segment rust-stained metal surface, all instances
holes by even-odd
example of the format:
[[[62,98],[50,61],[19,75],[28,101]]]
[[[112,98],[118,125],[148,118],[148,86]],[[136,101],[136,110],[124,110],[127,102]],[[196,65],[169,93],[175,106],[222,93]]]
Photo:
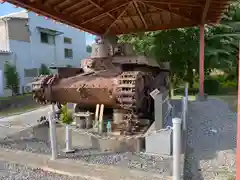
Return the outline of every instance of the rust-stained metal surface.
[[[87,58],[81,61],[81,68],[58,68],[59,74],[40,77],[33,83],[34,98],[41,103],[52,102],[56,102],[60,104],[69,103],[75,103],[82,107],[90,107],[94,108],[97,104],[104,104],[106,108],[122,109],[123,123],[126,119],[128,125],[129,131],[135,131],[131,128],[136,127],[139,118],[148,118],[150,119],[154,110],[153,105],[153,101],[149,93],[157,87],[162,92],[166,92],[168,88],[167,79],[169,74],[168,70],[169,70],[168,64],[164,63],[160,66],[152,60],[142,56],[136,56],[130,46],[126,46],[128,50],[124,51],[125,45],[112,45],[107,41],[102,41],[95,44],[93,50],[91,58]],[[129,126],[129,124],[134,124],[134,126]]]

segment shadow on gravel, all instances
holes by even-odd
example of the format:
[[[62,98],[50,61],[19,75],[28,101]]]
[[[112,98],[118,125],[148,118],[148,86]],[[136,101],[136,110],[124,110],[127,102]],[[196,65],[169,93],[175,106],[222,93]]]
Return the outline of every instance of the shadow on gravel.
[[[216,99],[211,98],[207,101],[203,102],[191,102],[189,106],[188,120],[187,123],[188,129],[186,154],[185,159],[185,163],[184,180],[200,180],[207,179],[205,180],[215,179],[217,175],[223,174],[234,169],[235,169],[235,159],[236,137],[236,124],[237,120],[236,113],[232,112],[229,108],[228,104],[223,101]],[[224,178],[227,179],[228,177]]]

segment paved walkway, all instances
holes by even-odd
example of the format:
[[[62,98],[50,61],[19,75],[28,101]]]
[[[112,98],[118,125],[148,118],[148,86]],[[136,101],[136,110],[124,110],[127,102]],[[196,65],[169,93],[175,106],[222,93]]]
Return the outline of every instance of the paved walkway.
[[[43,107],[36,110],[35,110],[17,115],[10,116],[8,117],[0,118],[0,138],[4,138],[8,136],[12,135],[16,133],[24,130],[29,127],[33,127],[37,125],[38,125],[38,120],[39,120],[41,116],[47,116],[49,111],[51,110],[51,106],[46,106],[48,107]]]
[[[234,175],[236,159],[235,155],[236,141],[236,123],[237,118],[236,113],[232,112],[229,108],[228,104],[223,101],[219,99],[210,98],[208,101],[202,102],[192,102],[189,106],[188,132],[187,145],[187,157],[185,163],[186,166],[185,171],[185,179],[190,180],[225,180],[230,178]]]
[[[49,156],[32,153],[21,151],[17,151],[0,148],[0,161],[6,161],[12,163],[16,163],[22,165],[26,165],[35,168],[39,168],[45,171],[71,176],[76,176],[81,178],[85,178],[91,180],[131,180],[164,180],[171,179],[170,177],[168,178],[164,177],[164,178],[157,174],[149,173],[141,171],[133,170],[126,169],[117,167],[102,165],[98,165],[85,163],[81,161],[66,159],[59,159],[52,161]]]

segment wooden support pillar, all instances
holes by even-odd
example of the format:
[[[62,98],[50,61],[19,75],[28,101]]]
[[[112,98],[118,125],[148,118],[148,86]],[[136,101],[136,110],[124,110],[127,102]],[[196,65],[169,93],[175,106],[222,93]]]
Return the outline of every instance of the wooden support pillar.
[[[204,50],[205,46],[204,37],[204,24],[200,25],[200,43],[199,64],[199,78],[200,76],[199,83],[199,94],[201,98],[204,98]]]
[[[238,54],[239,52],[238,61],[238,103],[237,120],[237,148],[236,153],[237,159],[236,157],[237,162],[236,173],[236,179],[240,179],[240,40],[239,42],[239,50]]]

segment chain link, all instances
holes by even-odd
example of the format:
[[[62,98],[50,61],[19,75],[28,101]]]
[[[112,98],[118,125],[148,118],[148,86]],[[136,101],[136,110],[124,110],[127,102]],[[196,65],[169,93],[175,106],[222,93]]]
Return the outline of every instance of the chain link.
[[[104,136],[98,135],[100,134],[95,134],[94,132],[90,132],[87,130],[79,129],[75,127],[77,126],[69,125],[70,129],[74,131],[75,132],[79,133],[83,135],[86,135],[97,138],[98,139],[109,140],[109,139],[113,140],[128,139],[135,139],[147,137],[147,136],[159,133],[165,131],[170,131],[168,130],[172,131],[172,127],[171,126],[167,126],[166,128],[155,131],[152,131],[144,134],[138,135],[134,135],[130,136],[126,135],[122,135],[117,137],[112,135]],[[65,126],[67,125],[61,122],[60,123],[61,125]]]

